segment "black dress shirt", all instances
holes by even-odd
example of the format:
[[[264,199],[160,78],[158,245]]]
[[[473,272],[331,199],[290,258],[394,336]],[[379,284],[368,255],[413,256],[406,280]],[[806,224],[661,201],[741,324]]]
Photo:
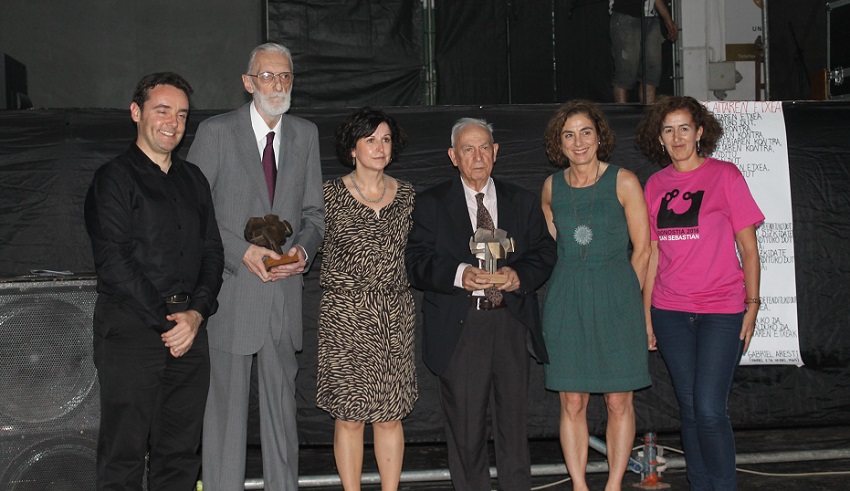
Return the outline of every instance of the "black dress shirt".
[[[196,311],[207,319],[217,308],[216,298],[221,286],[224,261],[222,244],[216,220],[208,181],[198,167],[172,155],[172,164],[167,175],[134,144],[127,151],[98,169],[91,184],[85,203],[85,219],[92,246],[97,276],[98,301],[123,302],[151,327],[161,331],[169,330],[175,324],[166,320],[167,311],[164,297],[185,292],[192,297],[186,309]]]

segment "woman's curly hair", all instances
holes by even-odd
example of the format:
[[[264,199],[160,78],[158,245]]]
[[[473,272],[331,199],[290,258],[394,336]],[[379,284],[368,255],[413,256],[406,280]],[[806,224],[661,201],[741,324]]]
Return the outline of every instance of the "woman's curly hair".
[[[680,110],[684,110],[690,114],[697,130],[702,126],[703,132],[699,141],[699,155],[704,156],[711,155],[723,132],[721,125],[710,111],[695,99],[688,96],[667,96],[648,106],[642,119],[639,124],[634,145],[647,157],[651,160],[665,166],[671,164],[671,159],[660,140],[663,122],[670,113]]]
[[[607,160],[612,154],[615,144],[616,138],[601,110],[592,102],[585,100],[572,100],[565,103],[550,119],[544,134],[544,144],[548,158],[554,164],[560,167],[569,167],[569,161],[562,151],[561,134],[566,120],[575,115],[580,114],[586,116],[594,123],[599,142],[596,157],[600,160]]]
[[[391,133],[392,148],[390,161],[396,160],[399,154],[407,144],[407,135],[391,116],[380,110],[369,107],[363,107],[344,120],[336,129],[336,153],[339,160],[343,165],[354,168],[355,164],[351,154],[360,139],[365,138],[373,134],[381,123],[387,123]]]

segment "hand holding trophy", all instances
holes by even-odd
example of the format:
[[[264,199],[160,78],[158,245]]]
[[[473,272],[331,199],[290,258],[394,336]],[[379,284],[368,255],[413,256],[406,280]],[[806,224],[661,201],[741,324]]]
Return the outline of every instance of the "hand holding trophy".
[[[478,228],[470,239],[470,251],[483,263],[482,268],[489,272],[488,278],[492,284],[497,285],[504,284],[507,280],[507,275],[503,274],[495,274],[498,268],[497,263],[498,259],[505,259],[508,252],[514,252],[514,239],[507,236],[507,232],[501,229],[496,229],[493,231],[483,228]]]
[[[293,232],[291,225],[285,220],[281,221],[277,215],[269,214],[262,217],[255,217],[249,218],[244,232],[244,236],[246,240],[255,245],[272,250],[280,255],[280,259],[276,260],[267,257],[262,260],[268,271],[276,266],[296,262],[300,259],[298,255],[292,256],[283,253],[281,247]]]

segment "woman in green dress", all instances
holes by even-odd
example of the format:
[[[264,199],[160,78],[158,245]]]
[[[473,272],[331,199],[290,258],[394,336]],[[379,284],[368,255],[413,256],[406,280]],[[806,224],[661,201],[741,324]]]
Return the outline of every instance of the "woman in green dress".
[[[550,361],[545,368],[545,388],[560,392],[560,441],[574,490],[588,490],[585,475],[588,453],[589,434],[586,416],[590,393],[603,393],[608,413],[606,437],[609,477],[605,490],[620,490],[635,436],[634,390],[651,385],[647,364],[647,337],[641,297],[641,290],[649,259],[650,236],[647,209],[640,183],[632,172],[599,160],[608,158],[613,150],[615,137],[601,111],[594,104],[584,101],[569,101],[550,120],[544,138],[549,159],[564,169],[546,179],[542,193],[542,205],[550,233],[557,240],[558,260],[549,282],[543,317],[543,330]],[[634,247],[630,258],[628,250],[630,240]]]

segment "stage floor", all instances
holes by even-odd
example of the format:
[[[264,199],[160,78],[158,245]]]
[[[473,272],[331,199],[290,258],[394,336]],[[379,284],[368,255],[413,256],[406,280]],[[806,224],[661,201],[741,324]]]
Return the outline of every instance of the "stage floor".
[[[850,489],[850,426],[837,427],[735,431],[739,461],[742,457],[753,463],[739,464],[738,481],[740,491],[787,491],[805,489],[809,491],[829,491]],[[336,477],[332,447],[302,447],[300,456],[302,489],[314,489],[320,491],[341,489],[338,484],[318,487],[309,485],[317,477]],[[440,444],[407,444],[403,472],[447,471],[445,446]],[[530,445],[533,468],[543,469],[563,463],[558,442],[553,440],[531,440]],[[572,490],[567,474],[533,477],[534,489]],[[669,484],[671,490],[688,490],[684,468],[671,468],[662,474],[662,482]],[[399,490],[452,490],[449,480],[427,482],[402,482]],[[251,447],[248,455],[247,474],[248,478],[260,478],[262,471],[258,447]],[[660,434],[657,444],[677,449],[682,449],[678,435]],[[607,474],[596,472],[588,474],[588,483],[592,489],[603,489]],[[376,473],[377,469],[371,449],[367,448],[364,465],[364,473]],[[636,489],[631,486],[640,481],[638,473],[626,472],[623,489]],[[604,462],[604,457],[591,448],[589,456],[591,466]],[[844,456],[839,459],[794,461],[801,458],[818,459],[825,455]],[[379,484],[365,484],[363,490],[380,490]],[[675,459],[681,456],[668,450],[664,454]],[[791,462],[771,462],[778,458]],[[497,480],[493,480],[493,489],[497,489]],[[827,475],[842,471],[844,475]],[[759,475],[747,471],[765,473]]]

